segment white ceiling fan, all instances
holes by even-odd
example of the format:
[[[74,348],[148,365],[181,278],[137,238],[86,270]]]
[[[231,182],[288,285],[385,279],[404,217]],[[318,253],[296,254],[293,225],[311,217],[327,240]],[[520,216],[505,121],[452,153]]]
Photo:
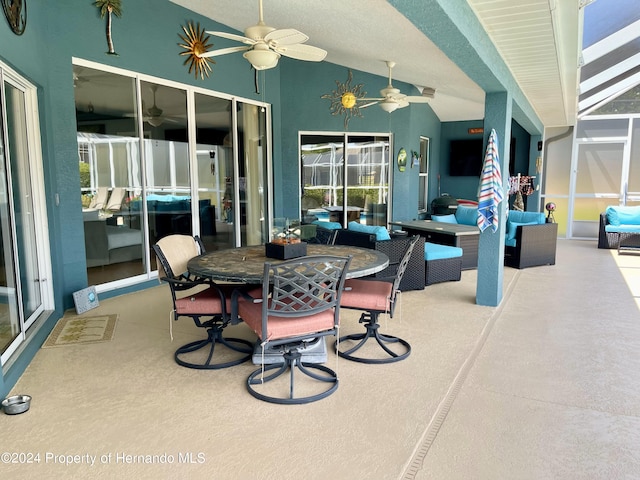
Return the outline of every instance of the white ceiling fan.
[[[170,122],[177,123],[178,121],[172,118],[163,115],[163,110],[157,106],[156,101],[156,94],[158,87],[157,85],[149,85],[150,90],[152,91],[153,99],[153,103],[151,107],[144,111],[144,100],[143,103],[143,121],[148,123],[154,127],[158,127],[162,125],[165,121]],[[126,114],[125,116],[131,117],[135,117],[135,114]]]
[[[379,104],[382,109],[390,114],[398,108],[403,108],[407,106],[411,103],[427,103],[435,96],[435,90],[431,88],[425,87],[422,92],[422,96],[408,96],[401,93],[399,89],[392,86],[392,69],[396,63],[391,61],[386,61],[389,71],[389,82],[387,86],[380,91],[381,98],[363,98],[362,101],[373,101],[359,108],[365,108],[372,105]]]
[[[326,50],[304,44],[310,37],[294,29],[276,29],[265,24],[263,20],[263,9],[262,0],[259,0],[259,23],[245,29],[244,36],[225,32],[213,31],[207,31],[206,33],[220,37],[242,42],[245,46],[231,47],[202,53],[198,57],[208,57],[217,56],[244,51],[243,57],[248,60],[256,70],[263,70],[275,67],[281,55],[295,59],[306,61],[322,61],[327,55]]]

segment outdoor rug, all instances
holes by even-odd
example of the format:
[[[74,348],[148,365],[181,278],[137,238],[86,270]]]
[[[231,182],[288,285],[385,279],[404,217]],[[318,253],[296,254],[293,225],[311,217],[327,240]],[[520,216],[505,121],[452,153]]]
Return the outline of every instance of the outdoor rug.
[[[82,344],[87,344],[108,341],[112,340],[114,333],[118,315],[114,314],[112,315],[106,315],[87,317],[72,316],[68,317],[64,317],[60,319],[43,345],[43,348]]]

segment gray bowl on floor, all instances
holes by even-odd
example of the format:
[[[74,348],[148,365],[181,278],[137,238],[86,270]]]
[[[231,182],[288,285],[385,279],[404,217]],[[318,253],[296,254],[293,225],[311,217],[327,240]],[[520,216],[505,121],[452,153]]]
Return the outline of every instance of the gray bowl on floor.
[[[9,415],[19,414],[25,412],[30,409],[31,396],[27,395],[15,395],[7,398],[3,400],[1,404],[3,408],[5,413]]]

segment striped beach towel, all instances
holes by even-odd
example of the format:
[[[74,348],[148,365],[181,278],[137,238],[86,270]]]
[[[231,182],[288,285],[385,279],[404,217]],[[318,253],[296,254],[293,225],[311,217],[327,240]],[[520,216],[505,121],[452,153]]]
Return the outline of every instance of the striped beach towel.
[[[496,131],[492,129],[486,150],[479,188],[478,195],[478,215],[477,224],[482,232],[490,226],[495,233],[497,231],[499,223],[498,214],[498,206],[503,199],[503,189],[498,150],[498,141]]]

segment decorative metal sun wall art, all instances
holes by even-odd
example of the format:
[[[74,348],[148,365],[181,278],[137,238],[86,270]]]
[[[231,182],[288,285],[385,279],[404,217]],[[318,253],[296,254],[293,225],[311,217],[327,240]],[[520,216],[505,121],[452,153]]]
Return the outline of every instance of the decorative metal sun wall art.
[[[209,42],[210,38],[200,26],[199,23],[194,26],[192,22],[188,22],[187,26],[181,26],[185,36],[178,34],[183,43],[178,45],[186,50],[180,53],[181,56],[187,56],[183,64],[189,66],[188,73],[194,73],[195,77],[204,80],[205,76],[208,77],[212,69],[210,63],[215,65],[215,61],[210,58],[201,57],[200,55],[208,51],[214,44]]]
[[[336,80],[337,88],[330,93],[322,95],[321,98],[331,100],[330,110],[332,115],[344,115],[344,128],[348,131],[348,122],[353,117],[362,117],[363,116],[360,110],[361,106],[358,102],[366,97],[366,92],[362,90],[364,84],[351,85],[353,78],[352,71],[348,69],[348,77],[346,82],[342,83]]]

